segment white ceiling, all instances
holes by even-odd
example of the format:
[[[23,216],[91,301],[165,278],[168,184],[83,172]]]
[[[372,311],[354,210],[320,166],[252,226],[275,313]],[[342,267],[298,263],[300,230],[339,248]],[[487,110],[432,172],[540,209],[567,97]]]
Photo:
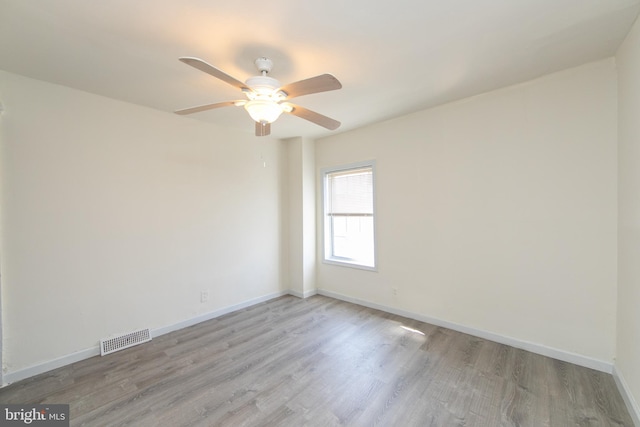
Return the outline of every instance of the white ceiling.
[[[197,56],[242,81],[256,73],[253,60],[263,55],[275,61],[271,75],[285,84],[329,71],[342,82],[343,89],[296,98],[295,103],[343,122],[339,132],[535,78],[542,75],[613,55],[640,11],[640,0],[399,0],[374,2],[370,0],[238,0],[234,1],[200,0],[0,0],[0,69],[168,112],[197,105],[243,98],[235,88],[178,61],[179,56]],[[183,120],[203,120],[253,133],[253,123],[242,108],[230,107],[190,115]],[[272,135],[281,138],[300,136],[315,138],[333,133],[297,117],[285,115],[272,125]]]

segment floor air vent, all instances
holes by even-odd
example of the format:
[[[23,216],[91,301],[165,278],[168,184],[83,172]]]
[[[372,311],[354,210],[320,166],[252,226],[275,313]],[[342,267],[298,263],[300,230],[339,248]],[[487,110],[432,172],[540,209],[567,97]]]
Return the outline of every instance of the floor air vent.
[[[105,339],[101,339],[100,342],[101,354],[102,356],[127,348],[146,342],[151,341],[150,329],[142,329],[136,331]]]

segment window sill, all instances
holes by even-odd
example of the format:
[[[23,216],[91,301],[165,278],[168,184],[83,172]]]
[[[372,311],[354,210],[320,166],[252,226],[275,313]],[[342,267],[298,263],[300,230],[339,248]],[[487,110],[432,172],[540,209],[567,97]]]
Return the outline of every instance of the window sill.
[[[356,261],[350,261],[346,259],[340,258],[328,258],[323,259],[323,264],[327,264],[340,266],[368,271],[377,272],[377,266],[369,266],[357,263]]]

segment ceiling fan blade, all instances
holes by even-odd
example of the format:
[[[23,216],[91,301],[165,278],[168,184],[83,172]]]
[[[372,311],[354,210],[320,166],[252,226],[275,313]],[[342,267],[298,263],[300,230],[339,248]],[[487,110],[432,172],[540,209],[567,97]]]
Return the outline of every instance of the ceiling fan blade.
[[[342,88],[342,84],[337,79],[337,78],[330,74],[323,74],[318,76],[295,82],[286,85],[278,89],[286,93],[286,98],[289,99],[300,96],[316,93],[334,90]]]
[[[179,60],[189,65],[213,76],[229,84],[242,90],[251,90],[242,82],[227,74],[204,61],[198,58],[192,57],[180,57]]]
[[[285,108],[285,112],[307,120],[326,128],[330,130],[335,130],[342,124],[338,121],[330,118],[308,109],[289,103],[284,104],[292,109],[288,112]]]
[[[235,106],[238,101],[227,101],[223,102],[216,103],[203,105],[174,111],[175,114],[184,115],[190,114],[194,113],[208,110],[228,106]]]
[[[255,122],[255,135],[258,136],[266,136],[270,134],[270,123],[266,123],[266,122],[263,123]]]

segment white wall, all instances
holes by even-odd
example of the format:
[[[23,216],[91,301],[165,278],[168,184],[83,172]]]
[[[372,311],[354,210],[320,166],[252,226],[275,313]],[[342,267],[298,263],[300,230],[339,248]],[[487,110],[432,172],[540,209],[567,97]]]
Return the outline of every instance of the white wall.
[[[619,87],[618,91],[619,139],[619,151],[618,155],[619,169],[619,214],[618,241],[619,273],[616,370],[625,383],[636,417],[636,422],[640,422],[640,195],[640,22],[636,22],[633,28],[620,48],[616,57],[618,68]]]
[[[6,73],[0,71],[0,98],[7,111],[0,117],[2,149],[2,307],[4,338],[4,371],[10,373],[95,346],[100,338],[141,327],[162,328],[206,313],[285,290],[287,272],[282,270],[285,248],[281,219],[286,191],[286,147],[280,142],[185,118]],[[210,301],[200,303],[200,290],[210,291]]]
[[[372,159],[377,160],[377,232],[379,272],[372,272],[319,263],[317,279],[318,290],[436,319],[600,361],[611,366],[615,355],[617,174],[616,169],[616,72],[613,58],[541,78],[534,81],[327,138],[316,142],[316,168],[320,168]],[[399,289],[397,297],[392,296],[392,287]]]
[[[316,226],[316,195],[315,191],[316,187],[315,160],[315,142],[307,139],[303,139],[302,165],[303,165],[302,183],[303,191],[302,203],[303,209],[303,219],[302,223],[303,229],[303,263],[304,295],[307,296],[314,294],[316,290],[316,238],[315,234]]]
[[[315,270],[316,262],[315,243],[315,176],[314,141],[300,137],[287,139],[289,162],[289,209],[288,213],[289,233],[289,284],[291,292],[295,295],[301,297],[306,297],[315,293]]]

